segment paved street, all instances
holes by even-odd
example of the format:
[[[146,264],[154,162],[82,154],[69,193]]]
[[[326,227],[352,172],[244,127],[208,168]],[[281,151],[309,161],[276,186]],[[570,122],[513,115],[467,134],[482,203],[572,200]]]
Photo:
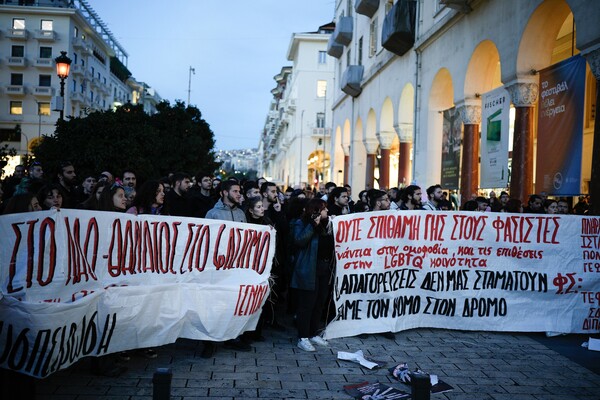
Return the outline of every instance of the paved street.
[[[343,385],[366,381],[387,383],[410,392],[410,388],[392,380],[387,368],[406,361],[412,369],[418,367],[427,372],[434,374],[454,387],[454,391],[433,395],[431,399],[516,400],[596,400],[600,399],[600,376],[534,339],[535,335],[504,333],[454,331],[434,329],[418,329],[397,333],[394,342],[379,335],[369,335],[363,339],[356,337],[331,340],[329,348],[318,347],[316,353],[305,353],[295,346],[294,329],[290,328],[285,331],[265,330],[266,341],[255,343],[253,352],[245,353],[220,348],[212,359],[201,359],[202,346],[198,341],[184,340],[158,348],[158,358],[149,360],[140,355],[133,355],[131,360],[125,364],[128,370],[118,378],[96,377],[89,372],[89,361],[83,361],[36,384],[36,399],[60,400],[109,399],[148,400],[153,398],[152,377],[157,368],[172,368],[171,398],[179,400],[204,399],[351,399],[343,390]],[[583,355],[588,365],[600,367],[600,353],[581,349],[579,340],[569,340],[565,336],[558,338],[543,338],[542,343],[552,343],[553,339],[561,342],[560,352],[568,354],[570,350]],[[352,362],[337,360],[337,351],[354,352],[361,349],[374,359],[388,362],[386,367],[378,370],[370,370]]]

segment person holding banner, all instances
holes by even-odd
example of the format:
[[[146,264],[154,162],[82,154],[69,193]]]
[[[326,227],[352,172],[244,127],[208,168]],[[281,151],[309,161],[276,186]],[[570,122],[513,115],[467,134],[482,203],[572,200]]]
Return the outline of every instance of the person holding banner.
[[[313,344],[327,346],[328,342],[318,335],[329,292],[329,282],[333,274],[334,246],[332,224],[328,216],[327,203],[319,198],[314,198],[308,201],[301,218],[295,219],[291,224],[292,241],[295,252],[294,263],[290,286],[296,290],[298,299],[303,299],[297,303],[297,326],[299,339],[297,345],[302,350],[312,352],[316,350]]]
[[[151,180],[145,182],[141,187],[139,191],[134,198],[132,206],[125,212],[137,215],[142,214],[161,215],[165,196],[163,185],[157,180]]]
[[[206,217],[208,219],[224,220],[247,223],[245,212],[241,209],[242,200],[242,196],[240,184],[235,180],[226,180],[221,183],[220,188],[220,198],[212,209],[207,212]],[[224,342],[224,347],[230,349],[247,352],[252,350],[251,346],[239,337]],[[213,356],[217,348],[217,343],[210,341],[204,341],[204,348],[201,356],[204,358],[209,358]]]
[[[123,186],[119,183],[113,183],[108,189],[104,189],[101,194],[99,199],[98,208],[99,212],[100,211],[125,212],[126,208],[126,199],[125,192]]]

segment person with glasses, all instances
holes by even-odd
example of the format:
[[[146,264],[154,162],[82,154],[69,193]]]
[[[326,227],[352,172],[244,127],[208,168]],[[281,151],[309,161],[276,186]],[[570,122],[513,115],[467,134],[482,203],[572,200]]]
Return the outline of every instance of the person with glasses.
[[[368,196],[369,204],[371,211],[382,211],[390,209],[390,200],[387,192],[382,190],[374,189],[370,189],[367,194]]]
[[[350,197],[349,199],[348,189],[343,186],[338,186],[333,189],[330,193],[327,201],[328,215],[331,216],[345,215],[350,213],[349,203]]]

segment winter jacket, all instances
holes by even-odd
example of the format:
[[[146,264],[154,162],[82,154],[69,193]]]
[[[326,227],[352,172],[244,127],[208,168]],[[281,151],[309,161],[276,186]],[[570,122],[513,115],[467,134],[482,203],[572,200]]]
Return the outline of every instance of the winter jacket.
[[[237,207],[233,209],[227,205],[223,203],[222,199],[219,199],[215,205],[206,215],[205,219],[225,220],[239,222],[247,222],[246,217],[244,213],[241,209]]]
[[[315,290],[315,286],[317,270],[318,252],[320,235],[331,235],[331,221],[326,228],[319,226],[315,227],[312,223],[306,223],[301,219],[295,219],[291,224],[292,246],[295,252],[293,269],[290,287],[303,290]]]

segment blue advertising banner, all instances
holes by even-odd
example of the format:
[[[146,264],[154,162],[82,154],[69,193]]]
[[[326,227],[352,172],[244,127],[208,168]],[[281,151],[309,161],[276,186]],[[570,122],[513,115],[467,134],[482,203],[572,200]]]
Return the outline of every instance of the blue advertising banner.
[[[576,195],[580,193],[583,128],[583,121],[586,61],[582,56],[577,55],[540,71],[540,97],[538,119],[537,157],[536,178],[536,193],[545,192],[552,195]]]

